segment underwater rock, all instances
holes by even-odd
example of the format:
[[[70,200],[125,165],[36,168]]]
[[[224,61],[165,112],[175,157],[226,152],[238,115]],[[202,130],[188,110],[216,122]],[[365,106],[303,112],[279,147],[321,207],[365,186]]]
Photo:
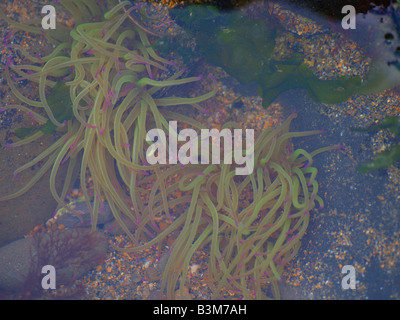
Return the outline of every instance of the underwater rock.
[[[74,211],[69,212],[65,209],[60,209],[54,218],[49,219],[45,224],[49,226],[54,224],[69,228],[86,228],[91,227],[91,219],[90,212],[85,201],[70,203],[69,206]],[[125,232],[115,219],[108,203],[103,201],[98,214],[97,225],[99,229],[107,230],[108,233],[112,235],[118,235],[125,234]],[[121,219],[130,230],[135,230],[136,224],[132,220],[122,215]],[[90,203],[93,207],[93,202]]]
[[[352,5],[356,8],[355,29],[344,29],[341,24],[341,20],[345,15],[338,11],[340,19],[336,23],[331,21],[311,8],[307,9],[303,7],[302,1],[290,0],[285,0],[288,9],[307,17],[330,29],[334,32],[340,33],[355,42],[363,51],[366,56],[371,59],[369,72],[363,84],[356,93],[367,94],[380,92],[394,87],[400,84],[400,63],[399,59],[400,55],[400,8],[398,3],[385,0],[366,2],[362,11],[360,7],[360,2],[354,3],[345,1],[347,5]],[[333,4],[321,1],[318,5],[324,6],[332,9]],[[336,2],[334,6],[341,6]]]
[[[83,228],[78,229],[67,229],[57,230],[49,232],[45,231],[41,231],[37,233],[32,237],[20,239],[0,248],[0,290],[8,292],[13,292],[25,296],[29,291],[29,296],[37,295],[42,290],[41,283],[43,275],[41,272],[43,266],[48,265],[54,266],[56,273],[56,289],[61,285],[72,285],[76,280],[86,273],[93,267],[105,261],[108,245],[108,240],[102,232],[92,232]]]
[[[355,30],[347,30],[342,32],[348,36],[364,49],[367,56],[371,57],[370,70],[365,81],[365,85],[361,88],[360,93],[375,93],[390,89],[400,84],[400,64],[399,60],[400,50],[400,40],[399,25],[400,21],[399,14],[392,5],[389,8],[377,7],[365,14],[357,14],[357,25]]]
[[[283,0],[278,2],[282,7],[286,7],[290,10],[296,7],[301,10],[301,13],[308,12],[312,11],[315,14],[317,14],[325,19],[325,21],[328,19],[334,21],[341,21],[344,15],[342,12],[342,8],[347,5],[352,5],[355,9],[357,13],[361,13],[365,14],[370,10],[372,5],[388,7],[392,1],[388,0],[340,0],[332,1],[310,0]]]
[[[19,240],[12,242],[7,245],[0,248],[0,290],[13,291],[20,289],[23,286],[24,280],[29,271],[29,269],[31,262],[31,250],[33,242],[33,238],[24,238]]]
[[[89,209],[85,201],[81,202],[76,202],[68,206],[74,211],[70,212],[66,212],[58,213],[55,219],[50,219],[55,222],[60,226],[61,225],[68,228],[87,227],[91,227],[91,218]],[[97,226],[100,226],[114,220],[114,218],[110,207],[107,202],[103,202],[98,214]],[[93,207],[93,202],[91,204]],[[61,209],[66,210],[67,209]]]

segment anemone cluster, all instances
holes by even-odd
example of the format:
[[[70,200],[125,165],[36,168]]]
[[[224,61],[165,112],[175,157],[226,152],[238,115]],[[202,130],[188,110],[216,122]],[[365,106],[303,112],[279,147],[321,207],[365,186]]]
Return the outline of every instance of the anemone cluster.
[[[50,169],[50,190],[61,207],[67,208],[64,198],[78,176],[92,219],[92,229],[96,229],[96,221],[106,200],[116,220],[133,242],[129,247],[117,249],[130,252],[142,250],[154,245],[164,246],[168,238],[175,239],[169,249],[167,264],[162,277],[162,294],[174,299],[176,289],[183,290],[187,279],[189,265],[197,250],[204,249],[209,251],[208,284],[215,298],[220,297],[222,291],[230,288],[239,292],[245,298],[267,298],[266,286],[272,284],[272,295],[279,297],[278,282],[281,278],[284,267],[296,254],[308,225],[310,210],[324,205],[318,194],[317,169],[312,166],[312,157],[330,147],[309,153],[304,150],[289,151],[290,138],[320,133],[320,131],[289,133],[289,126],[294,114],[279,127],[266,129],[258,137],[254,146],[254,172],[247,176],[235,176],[235,164],[149,165],[146,160],[147,142],[145,138],[148,130],[155,127],[168,129],[168,121],[173,120],[197,130],[205,127],[192,117],[174,111],[175,106],[185,106],[194,114],[196,110],[202,110],[199,103],[214,96],[217,90],[215,83],[212,91],[196,97],[164,96],[167,88],[203,81],[201,76],[182,78],[185,70],[176,70],[176,64],[159,56],[152,48],[149,31],[132,18],[131,13],[139,7],[128,2],[112,3],[101,21],[84,23],[82,9],[92,16],[99,15],[101,10],[93,0],[59,0],[74,15],[76,24],[66,42],[64,33],[48,36],[58,44],[51,54],[39,59],[17,46],[32,64],[14,66],[9,59],[6,68],[6,78],[12,92],[24,104],[5,106],[26,111],[34,119],[46,127],[25,132],[26,137],[8,147],[23,145],[39,138],[44,134],[61,133],[61,137],[43,152],[22,167],[16,170],[15,174],[47,159],[33,178],[23,189],[14,194],[2,197],[0,201],[15,198],[27,191]],[[31,100],[19,92],[13,81],[13,73],[38,85],[39,100]],[[55,188],[58,169],[64,165],[68,167],[64,188],[59,195]],[[60,110],[49,98],[60,92],[67,92],[65,110]],[[10,24],[27,31],[38,32],[33,26],[21,26],[8,19]],[[94,187],[90,191],[86,184],[90,176]],[[157,79],[156,72],[163,72],[164,80]],[[161,228],[161,221],[167,227]],[[227,123],[223,128],[233,124]]]

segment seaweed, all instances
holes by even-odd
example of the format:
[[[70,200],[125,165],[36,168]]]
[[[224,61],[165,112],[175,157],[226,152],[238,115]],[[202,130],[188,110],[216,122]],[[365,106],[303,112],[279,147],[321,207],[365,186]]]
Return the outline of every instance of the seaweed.
[[[220,11],[211,6],[197,5],[171,9],[170,13],[172,18],[195,38],[199,50],[208,62],[220,67],[243,84],[254,83],[258,85],[259,94],[263,99],[263,105],[266,109],[282,92],[296,88],[305,89],[308,94],[314,101],[331,104],[339,103],[346,100],[363,86],[360,76],[342,77],[332,80],[324,80],[317,78],[304,62],[303,55],[297,53],[282,60],[273,60],[273,54],[276,44],[275,39],[285,31],[278,21],[266,12],[266,19],[248,18],[238,11]]]
[[[46,296],[49,298],[67,298],[71,294],[76,294],[74,285],[79,284],[75,281],[93,267],[103,263],[106,258],[108,244],[107,239],[103,233],[95,231],[91,232],[87,229],[60,229],[52,231],[42,229],[35,233],[32,238],[31,257],[31,262],[28,273],[25,277],[23,285],[19,293],[23,299],[42,298]],[[46,265],[50,265],[54,267],[56,271],[56,284],[57,291],[49,293],[42,289],[41,281],[43,277],[42,267]],[[63,290],[63,286],[66,289],[70,288],[72,290]]]
[[[70,96],[69,87],[65,85],[65,81],[59,80],[56,84],[51,90],[49,94],[46,99],[52,112],[53,112],[54,116],[59,122],[63,122],[71,119],[73,114],[72,107],[72,102]],[[13,134],[20,139],[23,139],[39,131],[43,132],[44,134],[49,135],[53,133],[58,127],[49,120],[47,120],[44,124],[37,126],[20,128],[14,131]]]
[[[393,146],[387,151],[381,152],[376,155],[374,159],[365,163],[361,165],[358,169],[361,173],[367,173],[375,170],[384,169],[390,166],[395,164],[400,158],[400,144]],[[368,133],[376,132],[380,130],[387,129],[396,136],[400,138],[400,116],[394,116],[390,117],[386,117],[380,124],[376,125],[363,129],[357,128],[351,130],[358,132],[370,132]]]

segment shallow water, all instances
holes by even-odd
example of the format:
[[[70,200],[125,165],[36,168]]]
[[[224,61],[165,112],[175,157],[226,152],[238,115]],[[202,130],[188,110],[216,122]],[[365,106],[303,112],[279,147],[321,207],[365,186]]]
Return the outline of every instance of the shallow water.
[[[279,284],[282,299],[399,299],[400,267],[399,199],[400,173],[398,162],[387,168],[363,174],[356,169],[364,162],[373,159],[375,153],[389,149],[400,142],[385,129],[374,133],[354,132],[352,128],[364,128],[382,121],[387,116],[400,116],[400,107],[397,86],[400,82],[400,72],[396,65],[396,47],[400,46],[398,28],[397,13],[389,10],[356,15],[356,30],[343,30],[338,20],[329,21],[319,13],[306,8],[299,9],[290,4],[280,6],[255,3],[248,7],[240,8],[240,17],[237,10],[207,21],[192,22],[188,28],[173,12],[170,17],[166,8],[146,5],[147,10],[156,18],[144,26],[160,34],[175,35],[171,44],[166,36],[156,48],[161,52],[175,52],[168,56],[186,65],[188,77],[209,72],[217,81],[219,89],[216,100],[202,103],[203,113],[186,114],[212,126],[234,121],[244,129],[248,127],[260,129],[267,123],[274,125],[296,110],[297,118],[292,121],[291,131],[326,130],[324,134],[292,139],[294,148],[311,151],[322,147],[340,145],[344,149],[325,152],[316,156],[313,164],[318,170],[319,195],[324,199],[324,208],[310,211],[310,222],[298,254],[286,267]],[[42,143],[30,150],[6,147],[6,143],[19,141],[12,133],[17,127],[31,126],[33,119],[5,109],[14,102],[7,86],[3,67],[0,71],[1,87],[1,104],[0,151],[3,192],[16,191],[18,183],[26,183],[28,173],[14,180],[12,172],[36,154],[37,148],[43,148]],[[11,210],[18,212],[31,208],[44,212],[38,221],[22,217],[9,219],[0,215],[0,226],[13,232],[2,244],[21,238],[53,216],[56,205],[50,198],[45,209],[44,197],[49,195],[45,177],[34,195],[0,209],[0,214],[10,215]],[[8,44],[0,60],[5,67],[9,56],[20,57],[10,43],[23,43],[23,33],[14,39],[6,22],[0,21],[0,37]],[[342,268],[347,265],[354,266],[356,289],[342,289]],[[286,72],[285,66],[298,67],[282,81],[273,86],[268,82],[271,78]],[[8,7],[7,12],[13,20],[22,21],[27,13],[17,7]],[[33,99],[39,98],[28,82],[20,81],[18,88]],[[258,28],[274,28],[275,34],[257,39]],[[336,81],[340,76],[348,76],[349,81],[339,84],[335,82],[328,89],[322,81]],[[128,299],[134,295],[104,293],[101,297],[122,298]],[[135,298],[151,297],[150,292],[159,289],[160,284],[156,282],[148,292]],[[89,287],[94,274],[93,269],[83,282]],[[222,45],[215,48],[213,36],[223,38]],[[210,26],[222,30],[217,34],[207,33]],[[189,288],[189,298],[199,298],[195,290]],[[359,87],[353,88],[357,76],[363,79]],[[34,37],[26,40],[37,46],[39,41]],[[182,91],[193,92],[193,86],[187,85]],[[110,249],[108,259],[114,259],[115,252]],[[149,260],[138,260],[137,265],[146,264]],[[197,89],[196,94],[204,94],[207,90]],[[108,226],[102,230],[111,231],[115,226]],[[47,45],[40,53],[50,52]],[[242,55],[252,55],[250,59],[244,59]],[[134,10],[133,14],[136,19],[140,14]],[[233,23],[244,23],[243,28]],[[267,96],[271,101],[266,105]]]

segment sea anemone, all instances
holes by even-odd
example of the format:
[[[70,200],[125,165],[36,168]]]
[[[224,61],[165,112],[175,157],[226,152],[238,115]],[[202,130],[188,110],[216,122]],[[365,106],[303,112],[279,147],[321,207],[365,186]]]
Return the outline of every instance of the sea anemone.
[[[288,132],[294,113],[279,128],[269,128],[261,132],[255,143],[253,156],[254,172],[246,176],[235,176],[236,164],[148,165],[146,158],[146,134],[151,127],[170,129],[168,121],[172,120],[198,130],[206,127],[192,117],[173,111],[172,107],[180,105],[196,110],[202,110],[199,103],[215,95],[218,88],[197,97],[165,97],[166,88],[202,81],[202,76],[183,78],[184,70],[171,73],[176,64],[157,55],[150,44],[148,30],[132,21],[131,12],[139,7],[125,1],[116,5],[104,15],[104,21],[79,23],[70,33],[73,42],[61,42],[50,55],[39,60],[20,48],[33,65],[14,66],[8,59],[6,67],[6,79],[14,95],[30,107],[15,105],[6,108],[20,108],[43,125],[17,133],[27,136],[9,147],[26,144],[56,130],[63,134],[53,145],[22,167],[16,170],[15,174],[47,159],[35,176],[22,190],[0,199],[2,201],[17,197],[27,191],[46,171],[51,170],[50,189],[59,206],[67,208],[64,198],[79,174],[82,191],[91,214],[93,231],[103,203],[107,201],[116,220],[133,242],[128,248],[117,248],[123,251],[140,251],[154,245],[163,245],[168,237],[175,238],[169,251],[167,264],[162,277],[162,293],[173,299],[177,283],[182,297],[190,263],[196,251],[202,248],[209,250],[208,283],[216,299],[226,287],[237,290],[246,298],[265,298],[267,294],[263,287],[268,283],[272,284],[274,297],[279,297],[277,282],[281,279],[284,266],[296,255],[309,221],[309,213],[316,206],[323,207],[322,199],[318,196],[317,169],[311,165],[313,156],[330,148],[325,148],[309,153],[301,149],[288,153],[290,138],[320,133],[321,131],[294,133]],[[32,100],[22,95],[13,84],[11,70],[21,78],[30,80],[38,85],[39,101]],[[61,165],[69,165],[62,194],[56,192],[55,183]],[[75,14],[73,8],[82,1],[59,1]],[[84,1],[86,10],[97,12],[93,0]],[[93,192],[85,186],[89,176],[93,182]],[[155,70],[163,72],[164,80],[155,79]],[[59,108],[58,100],[63,100],[66,104]],[[160,228],[160,220],[168,225],[164,228]],[[223,128],[233,127],[233,123],[226,123]]]
[[[134,238],[123,220],[122,216],[136,223],[140,218],[140,210],[144,208],[143,202],[137,195],[142,178],[150,171],[157,171],[158,166],[148,167],[145,158],[145,137],[148,126],[167,127],[169,118],[203,128],[201,124],[188,117],[166,110],[162,116],[160,106],[191,105],[199,110],[198,103],[211,97],[216,93],[216,87],[211,92],[195,98],[163,97],[157,93],[168,87],[200,81],[202,76],[180,78],[186,70],[183,69],[163,80],[154,80],[154,70],[169,72],[168,67],[173,68],[175,64],[157,55],[152,48],[145,29],[137,24],[133,25],[130,19],[130,13],[139,7],[132,6],[128,0],[118,4],[105,14],[102,22],[81,23],[71,30],[72,43],[60,43],[50,55],[37,59],[18,47],[34,65],[13,65],[9,56],[6,67],[6,79],[14,95],[30,107],[19,105],[10,105],[5,108],[17,108],[27,112],[32,118],[43,125],[17,132],[20,137],[32,133],[23,139],[7,146],[14,147],[26,144],[56,130],[64,133],[56,142],[35,158],[15,171],[14,175],[33,166],[47,158],[45,163],[26,186],[14,194],[2,197],[0,201],[16,198],[31,188],[47,171],[51,169],[50,190],[60,206],[66,207],[64,200],[67,193],[79,172],[82,190],[92,217],[92,227],[96,227],[97,215],[104,199],[110,205],[115,218],[127,234]],[[11,70],[17,73],[21,79],[27,79],[38,84],[39,101],[29,99],[20,93],[12,81]],[[55,182],[60,165],[69,165],[64,187],[60,195],[56,193]],[[94,190],[90,197],[86,187],[87,175],[93,179]],[[96,12],[93,1],[85,1],[86,5]],[[59,1],[69,9],[72,5],[70,1]],[[124,192],[129,189],[131,202]],[[42,109],[45,113],[35,112],[34,108]],[[52,88],[51,94],[46,95],[48,88]],[[89,201],[93,197],[93,206]],[[20,27],[15,21],[13,25]],[[132,204],[135,210],[131,210]]]
[[[119,250],[130,252],[141,250],[160,243],[176,230],[179,231],[168,253],[168,261],[162,278],[167,297],[173,297],[178,282],[182,297],[190,263],[196,251],[202,248],[209,250],[208,274],[209,284],[215,298],[221,297],[221,293],[227,289],[231,289],[242,294],[244,298],[267,298],[262,288],[267,284],[272,284],[274,297],[279,298],[277,282],[281,280],[283,268],[296,254],[300,246],[300,240],[305,233],[309,222],[310,211],[316,207],[323,208],[323,201],[318,195],[318,184],[316,180],[317,169],[312,166],[313,157],[319,153],[340,147],[327,147],[309,153],[302,149],[288,152],[290,138],[322,133],[324,131],[314,131],[297,133],[288,131],[294,113],[278,128],[269,128],[261,132],[254,146],[254,172],[247,176],[235,176],[236,166],[232,164],[210,165],[187,165],[183,168],[178,164],[169,168],[159,175],[152,188],[148,204],[144,211],[146,217],[158,216],[162,212],[172,212],[174,207],[191,199],[183,213],[178,214],[168,227],[145,244]],[[179,193],[181,197],[168,197]]]

